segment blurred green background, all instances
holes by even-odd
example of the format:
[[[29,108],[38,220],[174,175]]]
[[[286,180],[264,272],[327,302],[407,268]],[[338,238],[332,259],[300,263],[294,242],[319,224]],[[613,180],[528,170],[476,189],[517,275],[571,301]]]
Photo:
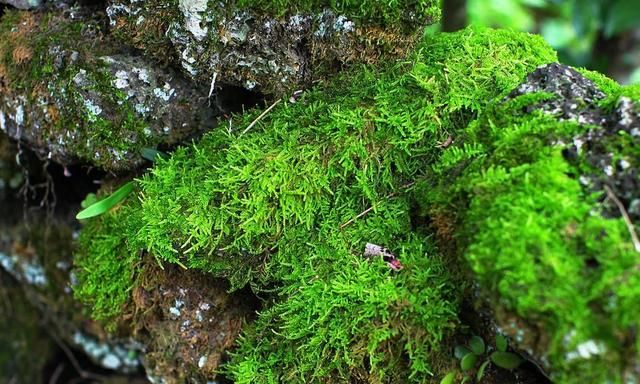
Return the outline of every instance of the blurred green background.
[[[455,30],[471,24],[503,28],[511,28],[540,34],[558,51],[561,62],[602,72],[624,84],[640,84],[640,0],[444,0],[444,13],[443,30]]]

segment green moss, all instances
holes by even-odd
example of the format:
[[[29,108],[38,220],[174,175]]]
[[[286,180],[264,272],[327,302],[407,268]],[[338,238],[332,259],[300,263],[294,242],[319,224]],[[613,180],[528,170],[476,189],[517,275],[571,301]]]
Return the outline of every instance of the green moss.
[[[636,359],[637,338],[629,331],[639,325],[630,316],[640,299],[640,290],[629,273],[638,260],[623,220],[601,216],[601,193],[592,194],[579,183],[578,176],[603,171],[591,169],[584,158],[568,163],[562,155],[563,146],[555,143],[566,142],[591,128],[571,122],[559,122],[553,117],[539,113],[522,115],[522,106],[533,103],[550,95],[529,95],[506,103],[497,103],[489,108],[465,131],[464,144],[450,147],[433,167],[442,178],[434,177],[417,188],[423,191],[425,211],[455,208],[459,252],[469,264],[488,301],[494,306],[523,320],[544,337],[542,344],[529,345],[549,361],[554,380],[565,383],[623,381],[623,373]],[[637,150],[627,135],[603,137],[599,143],[616,155],[631,159],[637,158]],[[606,78],[589,74],[591,78],[611,93],[601,107],[610,111],[624,90]],[[607,351],[585,360],[576,353],[578,346],[590,343]],[[507,324],[511,317],[497,319]],[[458,174],[453,181],[445,175]]]
[[[103,215],[101,220],[87,220],[78,240],[78,249],[91,249],[90,255],[77,251],[74,263],[78,280],[74,288],[74,296],[79,300],[87,304],[90,309],[90,316],[95,319],[106,323],[112,330],[115,325],[114,319],[123,312],[124,307],[130,297],[132,286],[140,259],[140,252],[133,246],[128,247],[128,239],[134,239],[139,224],[136,220],[139,207],[134,199],[128,199],[125,203],[107,214]]]
[[[426,19],[429,24],[440,18],[440,2],[432,0],[395,0],[391,1],[369,0],[362,1],[354,0],[343,1],[311,0],[300,1],[282,0],[273,1],[265,0],[239,0],[236,5],[240,9],[246,8],[258,10],[265,13],[277,15],[292,15],[300,13],[316,13],[326,8],[330,9],[337,13],[356,20],[390,25],[405,21],[417,22],[422,25]]]
[[[539,37],[513,32],[469,29],[453,34],[427,35],[407,60],[384,68],[360,67],[323,86],[307,92],[297,103],[279,105],[244,134],[259,112],[235,118],[230,130],[214,130],[193,146],[178,149],[169,160],[159,161],[154,170],[141,181],[141,205],[120,216],[119,211],[99,220],[117,225],[111,228],[93,224],[85,229],[81,250],[86,273],[100,269],[108,254],[134,254],[142,247],[163,262],[176,262],[229,279],[236,288],[248,283],[265,298],[265,309],[239,342],[239,348],[225,371],[239,382],[322,382],[330,377],[341,383],[358,379],[367,382],[423,382],[447,368],[449,351],[442,344],[458,322],[456,312],[463,284],[444,267],[453,260],[439,254],[429,233],[411,219],[414,204],[425,197],[412,184],[433,177],[432,166],[444,151],[437,145],[451,135],[463,139],[468,122],[515,87],[536,66],[556,60],[555,54]],[[366,261],[362,255],[366,242],[384,245],[397,254],[406,269],[394,274],[380,260]],[[104,296],[101,291],[115,288],[95,284],[87,298]],[[109,314],[122,303],[111,302]],[[121,231],[135,226],[135,233]],[[371,208],[367,215],[350,221]],[[115,279],[114,286],[126,286]]]

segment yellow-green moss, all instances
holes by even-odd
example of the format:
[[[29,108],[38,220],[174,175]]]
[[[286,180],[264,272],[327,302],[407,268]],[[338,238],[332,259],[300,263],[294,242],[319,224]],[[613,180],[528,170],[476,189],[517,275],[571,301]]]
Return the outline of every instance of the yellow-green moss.
[[[161,160],[141,182],[141,204],[120,217],[120,211],[99,220],[117,224],[103,233],[97,224],[86,229],[80,254],[87,283],[94,281],[96,301],[100,298],[98,281],[108,281],[108,277],[92,274],[111,249],[127,248],[130,255],[143,247],[163,262],[178,262],[229,279],[236,288],[248,282],[266,300],[265,309],[243,337],[226,373],[239,382],[322,382],[329,378],[342,383],[350,380],[424,382],[445,369],[449,352],[442,344],[458,323],[456,314],[462,287],[459,276],[452,276],[428,231],[412,215],[416,202],[426,198],[413,185],[434,175],[431,166],[439,159],[448,136],[463,137],[468,123],[521,82],[536,66],[556,60],[555,53],[538,37],[514,32],[469,29],[458,33],[426,36],[408,60],[382,68],[361,67],[307,93],[295,103],[282,103],[246,132],[259,111],[234,119],[230,130],[216,130],[206,135],[198,144],[177,150],[169,160]],[[406,269],[395,274],[380,260],[367,261],[362,256],[366,242],[384,245],[397,254]],[[133,221],[137,230],[134,234],[125,230]],[[102,237],[108,237],[113,244],[96,243]],[[370,207],[368,214],[349,222]]]

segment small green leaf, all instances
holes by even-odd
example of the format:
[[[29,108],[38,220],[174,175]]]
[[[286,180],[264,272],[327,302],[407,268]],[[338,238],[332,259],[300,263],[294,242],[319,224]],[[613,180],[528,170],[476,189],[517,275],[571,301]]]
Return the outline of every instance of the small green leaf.
[[[142,148],[140,152],[141,152],[142,157],[152,162],[156,162],[157,158],[160,157],[164,159],[168,159],[169,155],[165,153],[154,148],[150,148],[146,147],[147,148]]]
[[[474,368],[475,365],[477,361],[478,356],[476,354],[470,353],[468,354],[462,358],[460,366],[463,371],[467,371]]]
[[[470,347],[472,352],[477,355],[482,355],[485,351],[485,344],[482,338],[481,338],[477,336],[473,336],[470,341],[469,344]]]
[[[455,377],[455,373],[454,372],[450,372],[441,380],[440,384],[453,384],[453,381]]]
[[[488,365],[490,362],[490,360],[487,360],[483,362],[478,371],[476,376],[477,380],[477,382],[480,382],[484,375],[485,370]]]
[[[133,191],[134,186],[133,181],[129,181],[109,196],[92,204],[77,214],[76,218],[79,220],[90,218],[100,215],[108,211],[124,199],[129,194]]]
[[[523,361],[521,357],[513,353],[507,352],[496,351],[491,354],[491,359],[497,366],[505,369],[510,370],[517,368]]]
[[[457,345],[454,350],[454,355],[457,359],[461,360],[465,356],[470,353],[472,353],[470,349],[465,346],[459,345]]]
[[[508,345],[507,339],[502,335],[501,334],[497,334],[495,340],[496,349],[501,352],[506,352]]]

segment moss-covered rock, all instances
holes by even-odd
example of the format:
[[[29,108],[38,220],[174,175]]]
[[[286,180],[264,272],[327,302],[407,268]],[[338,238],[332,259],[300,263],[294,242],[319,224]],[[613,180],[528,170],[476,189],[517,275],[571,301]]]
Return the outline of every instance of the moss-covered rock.
[[[122,279],[120,268],[135,268],[141,248],[163,263],[172,262],[230,280],[235,289],[248,283],[263,300],[264,309],[245,330],[231,359],[224,372],[238,383],[313,382],[427,382],[452,369],[449,344],[459,322],[459,302],[472,284],[464,282],[466,246],[438,243],[448,227],[450,239],[461,229],[455,213],[468,211],[468,194],[451,193],[447,205],[436,199],[445,185],[463,187],[465,166],[476,157],[485,158],[481,145],[464,139],[500,109],[499,104],[536,66],[556,61],[555,53],[538,37],[513,32],[469,29],[458,33],[425,35],[407,61],[382,67],[359,67],[293,101],[283,103],[262,117],[256,112],[234,119],[228,129],[210,132],[196,145],[179,149],[167,160],[162,160],[140,183],[140,199],[130,199],[125,206],[93,222],[83,232],[78,262],[85,266],[77,295],[93,304],[99,317],[111,317],[124,302],[105,302],[101,293],[115,288],[102,283],[109,280],[125,291],[136,285],[133,279]],[[378,244],[396,255],[385,260],[365,257],[366,244]],[[431,209],[429,220],[422,220],[417,208],[421,203]],[[425,193],[425,185],[440,186],[432,193]]]
[[[107,10],[114,32],[126,42],[144,50],[148,54],[161,60],[170,60],[180,65],[184,71],[200,85],[214,87],[215,83],[238,85],[276,96],[299,89],[336,72],[340,67],[356,63],[373,63],[405,56],[421,28],[438,20],[440,13],[439,1],[430,0],[381,2],[377,0],[332,2],[315,0],[301,1],[233,1],[211,2],[204,0],[189,0],[155,1],[112,0]]]
[[[498,99],[458,137],[459,144],[450,147],[433,166],[435,174],[421,186],[425,197],[422,201],[425,212],[449,212],[450,220],[456,222],[457,251],[468,263],[483,299],[492,309],[500,331],[510,335],[518,347],[526,351],[558,381],[563,383],[596,382],[635,382],[638,378],[638,364],[635,308],[640,297],[636,274],[640,251],[633,222],[637,223],[638,185],[639,103],[637,88],[623,88],[597,74],[585,73],[587,78],[570,68],[554,64],[539,68],[505,100]]]
[[[209,107],[206,89],[199,90],[171,69],[161,68],[144,59],[129,52],[105,34],[100,13],[88,14],[92,9],[64,9],[50,12],[36,13],[9,11],[0,19],[0,128],[12,138],[23,140],[43,157],[52,159],[63,164],[79,161],[93,164],[110,171],[120,172],[141,165],[140,149],[161,144],[172,144],[191,137],[212,125],[212,119],[218,113],[216,108]]]

